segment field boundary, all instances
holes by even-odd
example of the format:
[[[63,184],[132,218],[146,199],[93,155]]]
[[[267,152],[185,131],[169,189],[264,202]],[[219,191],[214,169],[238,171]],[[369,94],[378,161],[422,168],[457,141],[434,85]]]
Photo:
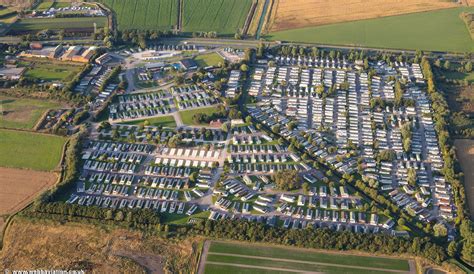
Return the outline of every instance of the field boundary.
[[[241,34],[243,35],[247,35],[249,29],[252,21],[257,9],[257,5],[259,0],[253,0],[252,3],[252,5],[247,15]]]

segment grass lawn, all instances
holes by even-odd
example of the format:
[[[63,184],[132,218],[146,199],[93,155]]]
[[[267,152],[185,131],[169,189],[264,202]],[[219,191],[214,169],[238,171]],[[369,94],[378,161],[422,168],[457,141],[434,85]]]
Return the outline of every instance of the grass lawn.
[[[171,116],[165,116],[140,120],[124,122],[120,124],[135,125],[143,125],[145,121],[148,121],[150,126],[158,126],[174,128],[176,127],[176,123],[173,116],[169,115]]]
[[[29,132],[6,130],[0,130],[0,159],[0,166],[16,168],[22,168],[43,171],[49,171],[55,169],[60,160],[62,149],[67,138],[57,136],[40,134]]]
[[[201,113],[209,115],[214,113],[218,111],[217,107],[207,107],[205,108],[201,108],[189,110],[180,111],[179,114],[181,116],[182,122],[186,125],[196,125],[196,124],[193,120],[193,116],[198,113]]]
[[[89,29],[93,30],[94,26],[93,25],[94,21],[97,25],[97,28],[104,28],[107,24],[107,17],[103,16],[104,17],[85,17],[63,18],[28,18],[19,20],[11,26],[12,31],[17,32],[30,32],[39,31],[47,29],[52,30],[78,30]]]
[[[199,218],[206,219],[209,217],[210,213],[209,211],[202,211],[200,212],[189,216],[185,214],[167,213],[161,213],[163,223],[178,225],[183,225],[187,224],[188,220],[191,218]],[[185,212],[189,208],[186,208]]]
[[[60,104],[55,102],[44,100],[39,100],[22,98],[4,97],[0,96],[0,127],[22,129],[32,129],[38,121],[42,114],[48,109],[54,109],[62,107]]]
[[[373,256],[371,257],[365,256],[349,255],[338,253],[331,253],[317,252],[306,249],[300,249],[269,246],[232,243],[216,242],[212,242],[209,252],[237,254],[244,255],[276,258],[314,262],[343,265],[379,268],[406,271],[410,270],[407,260],[401,259],[378,257]]]
[[[219,54],[212,52],[214,53],[210,53],[196,56],[194,59],[198,64],[201,67],[216,66],[223,63],[225,61],[224,60]]]
[[[26,77],[48,81],[64,81],[66,82],[72,80],[77,73],[79,73],[82,67],[80,66],[75,66],[71,65],[54,63],[38,62],[31,62],[26,65],[28,68],[25,74]]]
[[[474,52],[474,44],[463,21],[459,17],[460,13],[464,11],[474,11],[474,7],[463,7],[461,8],[456,8],[380,18],[304,28],[271,33],[265,38],[273,40],[316,43],[340,45],[363,46],[371,47],[437,51],[470,52]]]

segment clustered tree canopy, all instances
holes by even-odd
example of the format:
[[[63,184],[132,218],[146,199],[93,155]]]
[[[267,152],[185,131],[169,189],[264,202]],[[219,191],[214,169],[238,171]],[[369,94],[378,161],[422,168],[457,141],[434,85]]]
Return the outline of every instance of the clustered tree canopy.
[[[275,182],[277,188],[281,190],[289,191],[290,190],[298,189],[300,188],[302,183],[302,179],[301,178],[296,170],[283,170],[276,172],[272,177]]]

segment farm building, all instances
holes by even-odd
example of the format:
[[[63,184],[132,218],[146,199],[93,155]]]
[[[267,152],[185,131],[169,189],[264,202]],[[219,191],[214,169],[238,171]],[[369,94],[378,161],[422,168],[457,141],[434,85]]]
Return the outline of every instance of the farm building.
[[[47,58],[54,59],[59,57],[63,50],[63,45],[59,45],[55,47],[42,47],[39,49],[34,49],[28,50],[21,52],[19,56],[21,57],[30,58]]]
[[[92,57],[96,50],[96,47],[93,46],[86,49],[80,46],[70,46],[66,51],[60,58],[60,59],[64,61],[68,61],[84,63],[88,63],[89,61]]]
[[[22,76],[26,69],[27,68],[11,68],[3,67],[5,68],[0,68],[0,79],[11,80],[18,80]]]

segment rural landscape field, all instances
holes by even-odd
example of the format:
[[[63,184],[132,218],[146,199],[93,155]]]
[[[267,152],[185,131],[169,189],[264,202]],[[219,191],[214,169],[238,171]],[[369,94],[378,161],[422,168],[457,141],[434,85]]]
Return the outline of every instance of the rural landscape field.
[[[384,48],[393,49],[404,49],[438,51],[469,52],[474,52],[474,44],[469,34],[465,25],[459,17],[460,13],[466,11],[474,11],[472,7],[467,8],[463,7],[410,14],[371,19],[342,23],[272,32],[266,38],[275,40],[325,44],[332,45],[341,45]]]
[[[57,136],[44,134],[35,134],[28,132],[12,130],[8,130],[0,129],[0,136],[2,141],[0,145],[2,153],[0,156],[0,166],[18,168],[30,169],[42,171],[50,171],[56,168],[60,160],[65,138]]]
[[[460,6],[453,1],[437,0],[337,0],[330,1],[320,0],[276,0],[273,15],[268,26],[268,30],[272,32],[290,29],[330,24],[389,16],[440,9],[451,8]]]
[[[235,33],[239,33],[243,27],[253,0],[188,0],[184,1],[183,28],[184,33],[185,32],[214,31],[221,35],[233,36]]]
[[[219,273],[278,273],[303,272],[340,273],[405,273],[410,272],[410,267],[407,260],[378,257],[369,257],[354,255],[350,255],[339,253],[321,253],[304,249],[286,248],[271,246],[235,243],[231,242],[212,242],[206,244],[210,244],[208,251],[204,251],[205,265],[204,273],[208,273],[212,274]]]
[[[79,17],[81,18],[65,18],[57,18],[49,19],[51,18],[37,19],[21,19],[14,23],[11,27],[11,31],[15,32],[24,33],[46,30],[61,30],[63,29],[68,31],[85,30],[94,30],[94,22],[98,28],[102,28],[107,26],[107,20],[105,17],[87,18]]]
[[[158,1],[148,0],[102,0],[100,1],[112,9],[115,13],[116,19],[118,22],[118,29],[124,30],[127,29],[152,30],[170,30],[178,24],[178,0],[162,0]]]

